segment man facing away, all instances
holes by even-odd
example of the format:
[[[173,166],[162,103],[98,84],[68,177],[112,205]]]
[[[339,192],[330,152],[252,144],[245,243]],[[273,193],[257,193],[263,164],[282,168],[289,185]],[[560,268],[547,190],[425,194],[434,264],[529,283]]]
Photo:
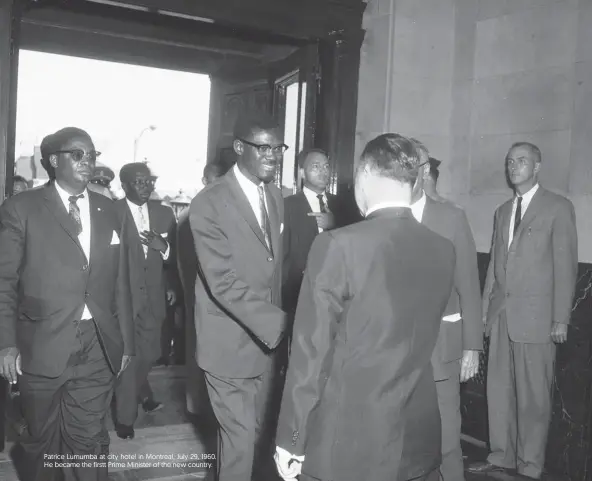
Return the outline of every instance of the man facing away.
[[[207,393],[205,385],[203,372],[196,363],[196,336],[194,319],[195,291],[195,285],[197,274],[197,258],[195,252],[195,246],[189,220],[189,207],[181,212],[178,219],[177,236],[177,266],[183,290],[185,326],[185,351],[186,381],[186,393],[187,411],[195,415],[203,414],[207,405]],[[202,182],[204,186],[211,184],[226,173],[221,163],[217,162],[207,163],[204,168]]]
[[[566,342],[576,281],[578,257],[577,236],[574,208],[570,201],[541,187],[537,181],[541,166],[541,153],[538,147],[528,142],[518,142],[511,147],[505,159],[508,177],[515,192],[514,198],[504,203],[496,210],[490,261],[483,296],[483,318],[490,341],[487,378],[490,454],[486,462],[473,465],[468,470],[477,474],[516,468],[518,473],[529,478],[539,479],[544,469],[546,443],[552,408],[552,390],[556,344]]]
[[[453,282],[455,255],[452,243],[416,222],[410,209],[411,193],[418,176],[419,160],[414,144],[408,139],[397,134],[384,134],[369,142],[362,154],[355,178],[356,201],[366,220],[345,228],[324,232],[316,238],[311,248],[295,318],[290,361],[280,414],[275,462],[284,479],[294,478],[302,470],[300,481],[322,480],[357,481],[396,481],[438,479],[437,469],[440,464],[440,421],[435,384],[430,360],[438,335],[442,315],[449,299]]]
[[[434,200],[428,193],[427,187],[432,194],[436,193],[432,168],[433,164],[426,148],[421,142],[414,140],[417,149],[421,159],[421,166],[412,198],[412,209],[415,219],[434,232],[448,239],[453,243],[456,255],[454,287],[443,317],[437,344],[432,357],[432,362],[442,424],[442,461],[440,472],[442,481],[464,481],[464,469],[461,444],[460,382],[465,382],[477,374],[479,366],[479,353],[483,346],[483,326],[481,318],[481,297],[476,248],[470,226],[463,210],[444,200]]]
[[[328,157],[326,153],[319,149],[312,149],[300,153],[297,160],[302,173],[303,183],[303,190],[284,199],[285,216],[283,238],[284,253],[282,292],[282,306],[284,310],[293,316],[295,311],[306,262],[310,248],[316,236],[325,230],[329,230],[335,227],[335,216],[334,212],[337,208],[335,197],[326,191],[329,184],[331,171]]]
[[[126,193],[126,197],[115,202],[119,215],[131,224],[130,247],[130,278],[135,331],[136,355],[129,370],[122,375],[117,385],[115,394],[116,416],[116,432],[121,439],[134,438],[133,426],[138,414],[138,404],[141,404],[144,411],[150,413],[162,408],[162,404],[155,400],[148,379],[149,372],[160,355],[161,330],[166,314],[166,302],[174,303],[176,297],[174,289],[167,289],[166,285],[175,285],[175,254],[170,254],[176,243],[176,222],[173,211],[157,202],[148,201],[154,189],[155,178],[145,163],[131,163],[123,166],[119,174],[122,187]]]
[[[196,283],[195,319],[197,339],[197,362],[204,372],[210,401],[219,425],[219,481],[250,481],[254,467],[264,469],[266,461],[272,461],[271,444],[269,454],[262,438],[270,415],[267,405],[278,374],[274,352],[285,332],[286,316],[281,307],[281,282],[283,203],[280,190],[272,184],[286,148],[279,125],[265,114],[239,118],[235,127],[233,146],[237,156],[237,164],[220,180],[208,186],[195,197],[190,208],[190,221],[198,263],[198,277]],[[260,439],[261,450],[254,448]],[[255,454],[264,457],[254,462]]]
[[[126,237],[112,202],[101,195],[86,190],[98,154],[89,135],[78,128],[67,128],[54,133],[45,143],[48,160],[55,174],[55,180],[43,187],[24,192],[5,201],[0,208],[0,373],[12,383],[19,381],[24,414],[30,435],[23,441],[27,461],[25,479],[29,481],[73,480],[102,481],[107,478],[107,458],[103,458],[101,467],[92,462],[83,465],[54,468],[51,464],[61,459],[48,460],[47,456],[56,455],[94,459],[108,454],[109,437],[104,423],[116,374],[124,372],[135,350],[131,314]]]

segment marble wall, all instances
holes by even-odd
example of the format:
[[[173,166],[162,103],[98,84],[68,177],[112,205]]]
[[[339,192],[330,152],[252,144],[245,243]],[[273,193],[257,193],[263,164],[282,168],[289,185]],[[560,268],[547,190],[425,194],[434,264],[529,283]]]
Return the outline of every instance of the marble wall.
[[[508,148],[514,141],[525,140],[538,144],[544,154],[541,181],[546,187],[568,196],[576,206],[580,244],[580,262],[592,262],[592,74],[592,0],[369,0],[363,25],[367,32],[361,53],[356,150],[358,155],[367,140],[384,131],[398,132],[424,140],[434,156],[442,160],[440,192],[466,208],[480,252],[489,251],[494,208],[512,195],[505,180],[503,159]]]

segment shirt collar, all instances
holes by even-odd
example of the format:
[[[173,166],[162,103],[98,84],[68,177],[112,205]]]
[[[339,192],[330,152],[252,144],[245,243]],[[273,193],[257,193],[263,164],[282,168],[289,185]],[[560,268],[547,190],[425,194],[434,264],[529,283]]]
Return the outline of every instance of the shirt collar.
[[[537,183],[527,192],[523,195],[522,196],[522,202],[525,203],[529,203],[532,199],[537,191],[539,187],[539,184]],[[516,195],[516,200],[518,196],[519,197],[520,196]]]
[[[126,197],[126,201],[129,207],[132,211],[134,210],[138,211],[143,210],[145,210],[147,206],[147,203],[144,204],[140,206],[132,202]]]
[[[54,184],[59,195],[65,206],[68,206],[70,202],[69,200],[70,194],[62,188],[56,180]],[[88,199],[88,191],[85,187],[85,190],[80,194],[84,196],[84,199]]]
[[[304,196],[318,198],[318,193],[305,186],[303,186],[303,193],[306,195]],[[325,198],[325,192],[324,192],[320,194]]]
[[[401,202],[382,202],[384,203],[380,203],[376,204],[370,208],[368,210],[365,215],[366,217],[370,215],[372,213],[378,210],[388,208],[409,208],[410,206],[411,205]]]

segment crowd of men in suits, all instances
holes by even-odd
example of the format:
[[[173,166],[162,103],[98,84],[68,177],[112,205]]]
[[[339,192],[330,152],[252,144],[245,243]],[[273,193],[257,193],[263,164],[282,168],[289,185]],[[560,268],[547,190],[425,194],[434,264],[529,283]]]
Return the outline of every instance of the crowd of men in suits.
[[[151,391],[147,375],[160,353],[160,334],[167,309],[182,292],[189,319],[186,332],[189,411],[196,412],[205,401],[218,422],[217,480],[222,481],[297,479],[304,481],[352,481],[465,480],[461,444],[460,383],[477,375],[484,334],[490,338],[487,384],[491,453],[486,462],[468,467],[473,473],[513,470],[531,479],[541,478],[550,416],[555,345],[566,341],[577,269],[577,236],[573,206],[567,199],[544,189],[537,181],[543,155],[535,145],[523,142],[512,145],[504,161],[515,196],[496,210],[490,263],[483,299],[480,292],[476,248],[465,211],[437,195],[438,163],[420,141],[397,134],[382,134],[367,144],[355,169],[356,216],[343,200],[328,193],[332,178],[329,156],[315,148],[298,154],[303,190],[285,199],[273,182],[287,147],[278,123],[266,115],[240,117],[234,131],[235,164],[226,173],[220,165],[209,164],[204,172],[204,187],[176,223],[172,210],[149,200],[156,180],[145,164],[127,164],[119,174],[127,198],[115,202],[88,188],[98,153],[88,133],[69,127],[45,138],[41,152],[51,180],[47,185],[12,196],[0,206],[0,375],[20,387],[27,430],[21,441],[28,462],[24,480],[107,480],[106,465],[47,468],[47,455],[95,456],[105,460],[110,446],[105,421],[110,404],[118,436],[132,439],[139,405],[148,413],[161,408]]]

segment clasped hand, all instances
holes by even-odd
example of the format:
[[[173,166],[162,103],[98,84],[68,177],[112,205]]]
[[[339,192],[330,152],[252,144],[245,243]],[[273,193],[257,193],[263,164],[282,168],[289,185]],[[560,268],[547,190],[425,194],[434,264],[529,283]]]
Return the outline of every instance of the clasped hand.
[[[167,241],[159,234],[153,230],[148,231],[143,231],[140,235],[140,237],[142,244],[147,246],[162,253],[165,253],[168,247]]]
[[[15,347],[11,347],[0,350],[0,376],[4,377],[10,384],[16,384],[18,379],[18,375],[22,375],[21,364],[21,356],[19,350]]]

